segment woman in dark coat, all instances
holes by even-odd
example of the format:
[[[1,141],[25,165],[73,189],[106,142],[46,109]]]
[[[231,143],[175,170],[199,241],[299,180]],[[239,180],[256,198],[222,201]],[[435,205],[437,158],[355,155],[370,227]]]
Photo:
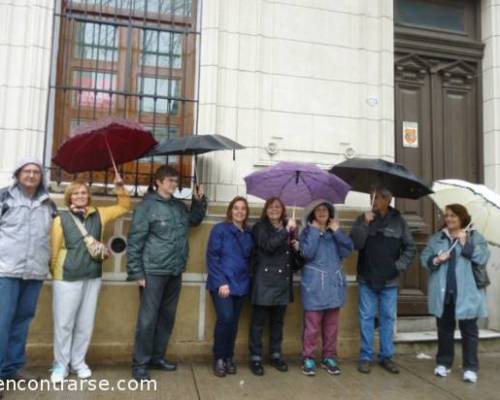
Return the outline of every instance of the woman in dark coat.
[[[283,373],[289,369],[282,357],[281,350],[284,318],[287,306],[293,299],[293,272],[300,263],[298,251],[299,245],[298,241],[290,237],[296,229],[296,223],[293,219],[286,220],[286,209],[280,198],[270,198],[265,204],[261,218],[253,227],[254,249],[254,269],[252,293],[252,300],[253,308],[250,331],[249,345],[251,358],[250,367],[253,373],[260,376],[264,374],[262,363],[262,335],[266,321],[270,319],[270,364]]]

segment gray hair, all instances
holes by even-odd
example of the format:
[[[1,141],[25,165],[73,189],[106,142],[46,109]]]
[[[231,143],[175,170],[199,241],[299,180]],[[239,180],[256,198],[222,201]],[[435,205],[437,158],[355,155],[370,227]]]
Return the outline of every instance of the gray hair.
[[[376,187],[376,186],[372,188],[372,193],[374,193],[375,192],[380,194],[383,198],[388,199],[392,198],[393,196],[392,192],[389,190],[383,187]]]

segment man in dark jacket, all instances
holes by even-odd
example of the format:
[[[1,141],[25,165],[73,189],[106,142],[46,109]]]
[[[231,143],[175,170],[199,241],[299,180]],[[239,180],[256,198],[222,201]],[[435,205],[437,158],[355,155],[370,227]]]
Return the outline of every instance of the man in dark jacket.
[[[144,200],[135,208],[132,224],[129,235],[127,252],[128,262],[128,280],[136,280],[141,290],[141,300],[136,332],[132,373],[137,380],[150,380],[148,368],[172,371],[176,369],[176,365],[165,360],[165,353],[174,324],[177,305],[182,283],[182,273],[185,269],[189,252],[188,239],[189,226],[198,226],[206,214],[207,202],[201,187],[197,188],[193,197],[190,211],[183,202],[173,197],[178,185],[179,173],[171,166],[162,166],[155,173],[156,192],[145,196]]]
[[[387,189],[375,190],[373,202],[373,209],[358,217],[353,226],[351,234],[354,243],[355,249],[359,251],[358,260],[359,308],[360,317],[361,345],[360,360],[358,370],[363,373],[369,373],[374,359],[374,342],[375,316],[379,313],[380,351],[379,360],[382,367],[392,373],[399,373],[399,367],[392,359],[395,353],[393,341],[394,324],[396,320],[399,279],[399,274],[411,266],[416,254],[416,245],[406,222],[398,211],[390,206],[392,195]]]

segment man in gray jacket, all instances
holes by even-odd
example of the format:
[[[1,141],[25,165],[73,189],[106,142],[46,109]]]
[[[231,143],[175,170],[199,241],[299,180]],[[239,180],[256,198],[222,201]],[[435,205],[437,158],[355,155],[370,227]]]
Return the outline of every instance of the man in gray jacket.
[[[56,207],[50,199],[44,183],[43,168],[41,163],[35,159],[29,158],[21,161],[13,174],[14,182],[10,187],[0,189],[0,379],[28,380],[34,378],[22,371],[26,361],[25,348],[30,324],[34,316],[42,284],[47,275],[50,256],[49,240],[52,222],[56,212]]]
[[[374,359],[374,341],[375,319],[378,313],[380,336],[380,350],[379,361],[382,367],[392,373],[399,373],[399,368],[393,360],[394,352],[393,335],[396,318],[399,281],[399,274],[411,266],[415,258],[416,252],[416,245],[406,222],[399,212],[390,206],[392,198],[391,192],[385,189],[375,190],[373,202],[373,209],[358,217],[353,226],[351,234],[355,249],[359,251],[358,260],[359,308],[361,337],[361,345],[360,360],[358,370],[363,373],[369,373]]]

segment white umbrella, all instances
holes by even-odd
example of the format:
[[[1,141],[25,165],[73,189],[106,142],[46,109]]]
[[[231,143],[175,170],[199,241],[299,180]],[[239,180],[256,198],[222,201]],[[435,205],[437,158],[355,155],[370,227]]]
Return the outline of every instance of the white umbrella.
[[[475,229],[482,233],[486,240],[493,244],[500,245],[500,196],[484,185],[476,184],[461,180],[450,179],[435,181],[432,188],[434,192],[430,196],[437,206],[444,212],[446,205],[457,203],[466,207],[472,218],[472,222]]]

